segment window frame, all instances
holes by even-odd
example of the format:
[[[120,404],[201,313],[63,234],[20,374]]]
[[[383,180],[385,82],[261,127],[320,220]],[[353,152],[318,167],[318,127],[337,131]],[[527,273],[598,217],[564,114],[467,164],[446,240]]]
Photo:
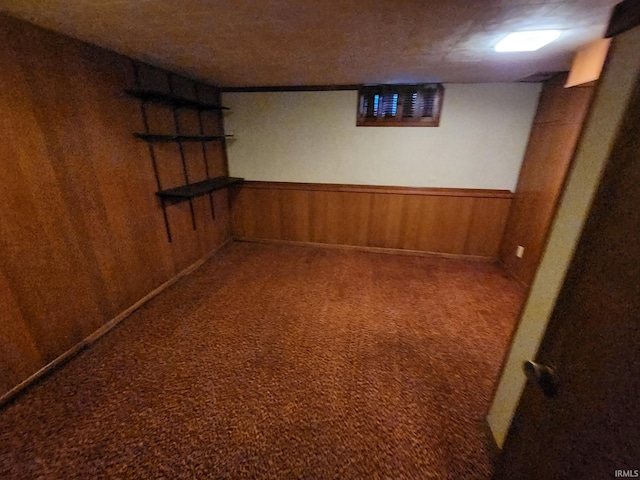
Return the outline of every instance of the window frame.
[[[444,85],[436,83],[427,84],[397,84],[363,85],[358,89],[356,126],[386,126],[439,127],[444,93]],[[412,115],[406,115],[406,108],[407,100],[411,96],[417,104],[425,101],[425,96],[433,101],[431,116],[422,116],[421,111],[424,107],[412,112]],[[383,101],[393,95],[397,95],[397,101],[394,106],[389,107],[389,103]],[[375,108],[373,104],[375,95],[378,95],[378,104]],[[395,111],[393,115],[389,115],[388,107]],[[366,105],[369,115],[364,111]],[[411,109],[416,109],[414,104]]]

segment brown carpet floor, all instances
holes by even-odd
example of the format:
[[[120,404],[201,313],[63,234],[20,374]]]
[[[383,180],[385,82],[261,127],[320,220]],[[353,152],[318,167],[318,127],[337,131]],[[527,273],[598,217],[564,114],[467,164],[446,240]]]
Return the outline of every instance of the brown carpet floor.
[[[488,479],[491,475],[490,452],[481,426],[522,299],[522,291],[495,266],[482,263],[315,248],[236,243],[132,315],[116,329],[0,411],[0,478],[21,479],[123,478],[336,479]]]

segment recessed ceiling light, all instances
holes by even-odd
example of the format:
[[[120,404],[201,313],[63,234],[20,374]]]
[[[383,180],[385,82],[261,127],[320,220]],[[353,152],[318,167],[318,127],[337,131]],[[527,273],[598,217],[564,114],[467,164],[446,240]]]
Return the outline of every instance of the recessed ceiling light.
[[[504,38],[494,47],[497,52],[535,51],[560,37],[561,31],[557,30],[542,30],[540,31],[529,31],[515,32],[508,35]]]

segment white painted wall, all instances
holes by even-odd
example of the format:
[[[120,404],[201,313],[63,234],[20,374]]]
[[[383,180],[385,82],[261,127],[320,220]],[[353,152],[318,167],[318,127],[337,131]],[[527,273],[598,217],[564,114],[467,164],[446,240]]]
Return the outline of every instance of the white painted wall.
[[[540,84],[447,84],[445,93],[440,128],[410,127],[356,127],[357,91],[224,93],[222,103],[232,109],[225,114],[225,131],[237,138],[228,142],[228,156],[231,175],[253,180],[295,182],[494,189],[514,190],[540,93]]]
[[[496,392],[487,419],[497,444],[502,447],[526,381],[521,367],[525,360],[534,359],[544,334],[599,182],[603,168],[608,158],[627,104],[640,73],[640,65],[637,60],[640,49],[640,26],[615,38],[608,61],[596,92],[593,104],[576,151],[576,155],[558,211],[551,228],[548,242],[527,300]]]

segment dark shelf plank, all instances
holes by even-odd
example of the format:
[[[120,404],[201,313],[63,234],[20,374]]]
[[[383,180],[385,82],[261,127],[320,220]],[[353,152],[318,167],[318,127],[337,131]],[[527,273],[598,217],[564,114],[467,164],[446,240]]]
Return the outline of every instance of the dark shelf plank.
[[[207,110],[229,110],[229,108],[223,106],[191,100],[160,92],[149,90],[133,89],[135,90],[125,90],[126,93],[131,96],[141,100],[179,108],[186,108],[204,111]]]
[[[207,194],[213,191],[223,189],[235,184],[241,183],[245,179],[236,177],[227,177],[223,176],[205,180],[195,183],[178,187],[162,190],[156,193],[161,199],[184,200]]]
[[[203,141],[216,141],[233,138],[233,135],[217,135],[219,136],[211,135],[179,135],[157,134],[134,133],[134,136],[148,142],[180,142]]]

